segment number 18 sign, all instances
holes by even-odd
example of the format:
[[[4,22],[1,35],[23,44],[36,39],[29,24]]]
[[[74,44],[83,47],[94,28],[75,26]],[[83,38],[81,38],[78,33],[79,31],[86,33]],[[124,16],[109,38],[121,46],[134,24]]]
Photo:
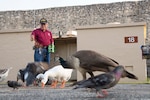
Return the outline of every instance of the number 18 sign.
[[[138,41],[138,37],[136,36],[131,36],[127,37],[124,37],[124,42],[127,43],[137,43]]]

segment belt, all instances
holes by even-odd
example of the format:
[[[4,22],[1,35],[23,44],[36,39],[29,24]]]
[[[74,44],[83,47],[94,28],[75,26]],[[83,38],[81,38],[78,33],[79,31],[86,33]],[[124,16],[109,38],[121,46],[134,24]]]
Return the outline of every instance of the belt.
[[[41,48],[47,48],[49,46],[40,46],[42,47],[38,47]]]
[[[40,48],[48,49],[47,48],[49,47],[47,46],[33,46],[33,49]]]

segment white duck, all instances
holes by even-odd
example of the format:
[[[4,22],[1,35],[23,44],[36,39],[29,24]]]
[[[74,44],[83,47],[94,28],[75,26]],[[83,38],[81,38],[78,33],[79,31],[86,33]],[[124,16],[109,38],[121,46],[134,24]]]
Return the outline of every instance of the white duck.
[[[49,79],[53,80],[52,81],[51,87],[54,88],[56,88],[57,84],[57,82],[61,82],[61,84],[60,88],[64,88],[65,87],[65,83],[70,79],[73,71],[73,69],[71,69],[63,68],[62,65],[58,65],[48,70],[43,74],[39,74],[35,77],[38,79],[41,79],[42,87],[43,88],[44,88],[46,83],[48,80]]]
[[[12,67],[7,69],[0,69],[0,82],[4,81],[7,77],[10,70],[11,69],[12,69]]]

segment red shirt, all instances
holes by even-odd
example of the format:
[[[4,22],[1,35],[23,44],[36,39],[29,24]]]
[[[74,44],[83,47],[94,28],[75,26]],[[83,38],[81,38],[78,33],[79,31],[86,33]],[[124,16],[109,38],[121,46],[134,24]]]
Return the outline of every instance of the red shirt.
[[[52,33],[48,30],[44,31],[42,29],[38,28],[39,29],[34,29],[36,30],[32,31],[32,34],[37,42],[44,46],[47,46],[53,43],[54,41],[52,37]]]

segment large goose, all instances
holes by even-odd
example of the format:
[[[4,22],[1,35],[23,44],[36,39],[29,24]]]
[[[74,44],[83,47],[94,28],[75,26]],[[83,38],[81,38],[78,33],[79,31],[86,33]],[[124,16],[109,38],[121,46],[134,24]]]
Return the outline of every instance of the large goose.
[[[58,56],[55,57],[55,59],[60,61],[61,65],[65,68],[73,68],[79,70],[83,77],[83,79],[86,79],[86,73],[89,73],[91,76],[92,77],[94,76],[93,71],[98,71],[109,72],[113,70],[114,70],[115,67],[119,66],[119,63],[116,61],[110,58],[96,52],[91,50],[81,50],[76,52],[69,58],[69,59],[65,61],[62,57]],[[125,70],[124,69],[124,73],[123,71],[122,77],[127,77],[133,79],[139,79],[134,75],[132,74]]]

